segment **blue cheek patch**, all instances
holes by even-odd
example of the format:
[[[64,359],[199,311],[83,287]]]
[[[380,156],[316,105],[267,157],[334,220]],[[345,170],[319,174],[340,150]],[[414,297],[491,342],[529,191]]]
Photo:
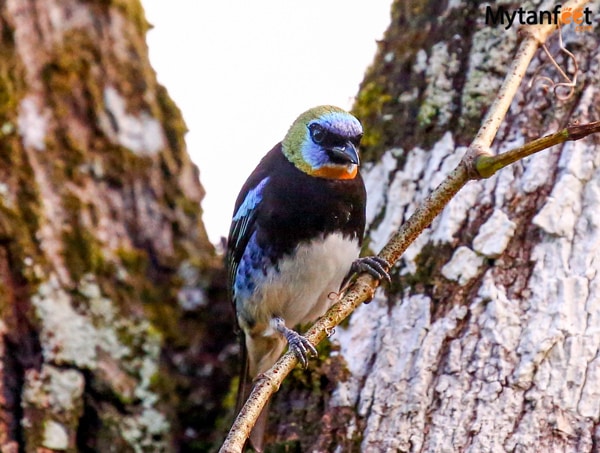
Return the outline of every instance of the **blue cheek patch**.
[[[323,126],[325,129],[343,137],[355,137],[363,133],[362,127],[359,121],[353,116],[345,112],[332,111],[324,114],[310,124],[317,123]],[[321,146],[314,143],[307,127],[301,150],[302,158],[314,169],[318,169],[330,163],[329,158]]]
[[[326,154],[322,148],[318,145],[314,143],[310,137],[308,131],[301,150],[302,156],[306,162],[310,165],[311,168],[316,169],[320,168],[328,163],[328,158]]]

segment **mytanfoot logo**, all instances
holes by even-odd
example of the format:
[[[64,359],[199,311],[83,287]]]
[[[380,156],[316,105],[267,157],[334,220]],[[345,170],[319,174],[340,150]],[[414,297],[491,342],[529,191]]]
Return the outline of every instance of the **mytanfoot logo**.
[[[538,11],[526,10],[521,7],[517,9],[508,9],[503,6],[499,6],[495,9],[488,5],[486,9],[485,24],[494,26],[503,25],[507,30],[514,25],[527,25],[548,24],[565,25],[574,24],[576,32],[592,31],[592,13],[589,7],[569,8],[563,9],[562,5],[558,3],[553,10],[540,10]]]

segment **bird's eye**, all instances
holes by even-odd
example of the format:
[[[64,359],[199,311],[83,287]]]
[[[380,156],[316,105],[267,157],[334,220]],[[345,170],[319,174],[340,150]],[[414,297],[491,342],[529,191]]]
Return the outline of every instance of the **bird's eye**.
[[[312,139],[314,143],[318,144],[322,143],[328,133],[326,131],[321,125],[314,123],[310,125],[309,126],[310,134]]]

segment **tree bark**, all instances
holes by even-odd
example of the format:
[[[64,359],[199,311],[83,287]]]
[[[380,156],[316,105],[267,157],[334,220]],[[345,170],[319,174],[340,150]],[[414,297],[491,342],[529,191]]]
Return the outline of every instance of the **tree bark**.
[[[229,305],[224,296],[221,265],[202,225],[200,204],[203,194],[196,169],[185,152],[183,119],[149,66],[145,36],[148,27],[139,1],[9,0],[0,3],[0,447],[1,451],[179,451],[209,442],[217,412],[212,398],[223,398],[233,371],[225,367],[211,367],[221,347],[215,344],[213,330],[231,331]]]
[[[203,191],[183,145],[184,122],[149,65],[144,37],[147,25],[138,1],[8,0],[0,4],[0,403],[0,450],[5,451],[205,451],[220,441],[219,418],[229,410],[226,400],[236,355],[228,334],[218,339],[213,332],[231,332],[232,316],[223,289],[222,267],[202,228],[200,207]],[[355,314],[320,351],[310,370],[298,369],[272,403],[270,441],[309,451],[594,451],[598,446],[600,407],[599,315],[599,137],[591,137],[533,156],[488,180],[467,185],[393,269],[393,284]],[[484,25],[485,9],[472,2],[429,2],[393,4],[391,25],[358,94],[355,110],[366,129],[363,152],[369,194],[367,247],[376,252],[457,161],[469,143],[504,76],[519,39],[516,29]],[[597,21],[592,32],[576,32],[573,25],[564,27],[564,40],[580,65],[576,91],[566,102],[541,89],[538,75],[563,80],[541,52],[528,73],[534,87],[522,87],[493,148],[497,152],[576,122],[599,120],[600,55]],[[563,68],[574,70],[554,36],[548,47]],[[597,14],[600,1],[588,5]],[[525,11],[538,8],[525,2]]]
[[[406,253],[393,270],[393,284],[353,314],[348,324],[338,329],[329,348],[312,371],[300,372],[284,386],[272,405],[272,441],[299,444],[302,451],[597,451],[600,434],[600,328],[600,221],[600,171],[599,136],[593,136],[536,154],[487,180],[469,183]],[[368,188],[368,250],[376,253],[422,200],[458,162],[471,140],[505,75],[519,40],[517,27],[485,25],[485,7],[472,2],[429,2],[411,3],[396,1],[392,8],[392,21],[361,87],[354,109],[365,127],[363,155],[368,161],[363,170]],[[506,150],[576,122],[584,123],[600,119],[600,50],[597,21],[591,31],[577,31],[573,24],[562,27],[564,45],[574,53],[579,69],[575,91],[567,100],[542,87],[544,76],[556,82],[565,81],[540,50],[527,74],[532,86],[522,86],[492,148],[494,152]],[[547,44],[550,52],[567,72],[574,73],[573,61],[560,50],[557,33]],[[525,11],[552,10],[552,3],[536,6],[529,2],[519,4]],[[508,2],[494,2],[493,8],[503,5],[510,11],[516,7]],[[600,10],[600,1],[587,5],[594,14]]]

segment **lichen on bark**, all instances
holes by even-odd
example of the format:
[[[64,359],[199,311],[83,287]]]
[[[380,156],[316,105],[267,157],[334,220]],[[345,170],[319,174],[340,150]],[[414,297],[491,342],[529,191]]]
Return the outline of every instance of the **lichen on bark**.
[[[346,361],[363,360],[368,366],[350,366],[351,378],[336,389],[345,399],[334,399],[324,414],[333,414],[341,408],[354,411],[360,420],[348,425],[348,437],[364,425],[361,451],[523,450],[593,451],[597,443],[598,397],[590,381],[597,376],[596,356],[598,351],[593,321],[597,310],[595,291],[596,223],[591,218],[596,210],[597,136],[559,147],[509,167],[488,180],[469,183],[404,255],[394,272],[392,292],[379,293],[373,302],[357,311],[339,340]],[[367,169],[366,182],[374,182],[368,193],[378,210],[371,212],[370,248],[385,241],[393,227],[406,220],[422,196],[430,191],[453,165],[448,165],[460,151],[497,89],[518,40],[516,33],[484,25],[482,9],[474,25],[462,5],[453,4],[435,18],[440,22],[427,29],[428,45],[423,47],[425,67],[431,71],[431,58],[442,50],[438,26],[456,32],[467,26],[458,41],[446,34],[446,47],[460,56],[462,78],[453,79],[450,111],[460,115],[449,119],[436,107],[415,118],[434,121],[428,137],[420,136],[424,122],[384,149],[382,158]],[[565,101],[539,89],[535,76],[560,77],[544,55],[538,54],[527,74],[534,86],[522,86],[500,130],[493,151],[504,150],[556,130],[573,121],[586,122],[598,120],[598,70],[586,63],[598,58],[598,43],[589,35],[564,26],[563,39],[583,69],[573,96]],[[390,75],[390,80],[380,79],[392,101],[384,106],[388,113],[411,102],[413,112],[432,102],[432,97],[451,64],[445,64],[422,82],[422,95],[404,96],[406,90],[390,90],[423,71],[416,56],[408,66],[380,53],[374,67]],[[561,55],[556,35],[547,46],[562,67],[573,69],[568,57]],[[449,137],[440,136],[435,129],[448,123]],[[388,121],[399,130],[403,123],[380,117],[376,121]],[[411,74],[399,79],[391,76],[403,70]],[[600,5],[595,1],[589,6],[593,11]],[[538,9],[528,2],[523,9]],[[402,154],[395,162],[389,157]]]
[[[198,179],[198,171],[185,151],[183,119],[149,65],[144,33],[149,29],[139,2],[62,0],[34,4],[17,0],[8,0],[0,11],[0,99],[0,140],[0,312],[3,336],[1,380],[7,400],[1,406],[0,447],[39,452],[40,447],[61,450],[171,451],[189,447],[213,428],[207,418],[219,413],[208,396],[198,396],[197,389],[204,387],[212,396],[225,394],[220,376],[231,374],[226,368],[196,374],[200,357],[216,357],[225,346],[204,341],[210,326],[220,326],[229,315],[218,259],[202,225],[200,203],[204,193]],[[206,314],[208,299],[214,307],[224,307],[220,314]]]

